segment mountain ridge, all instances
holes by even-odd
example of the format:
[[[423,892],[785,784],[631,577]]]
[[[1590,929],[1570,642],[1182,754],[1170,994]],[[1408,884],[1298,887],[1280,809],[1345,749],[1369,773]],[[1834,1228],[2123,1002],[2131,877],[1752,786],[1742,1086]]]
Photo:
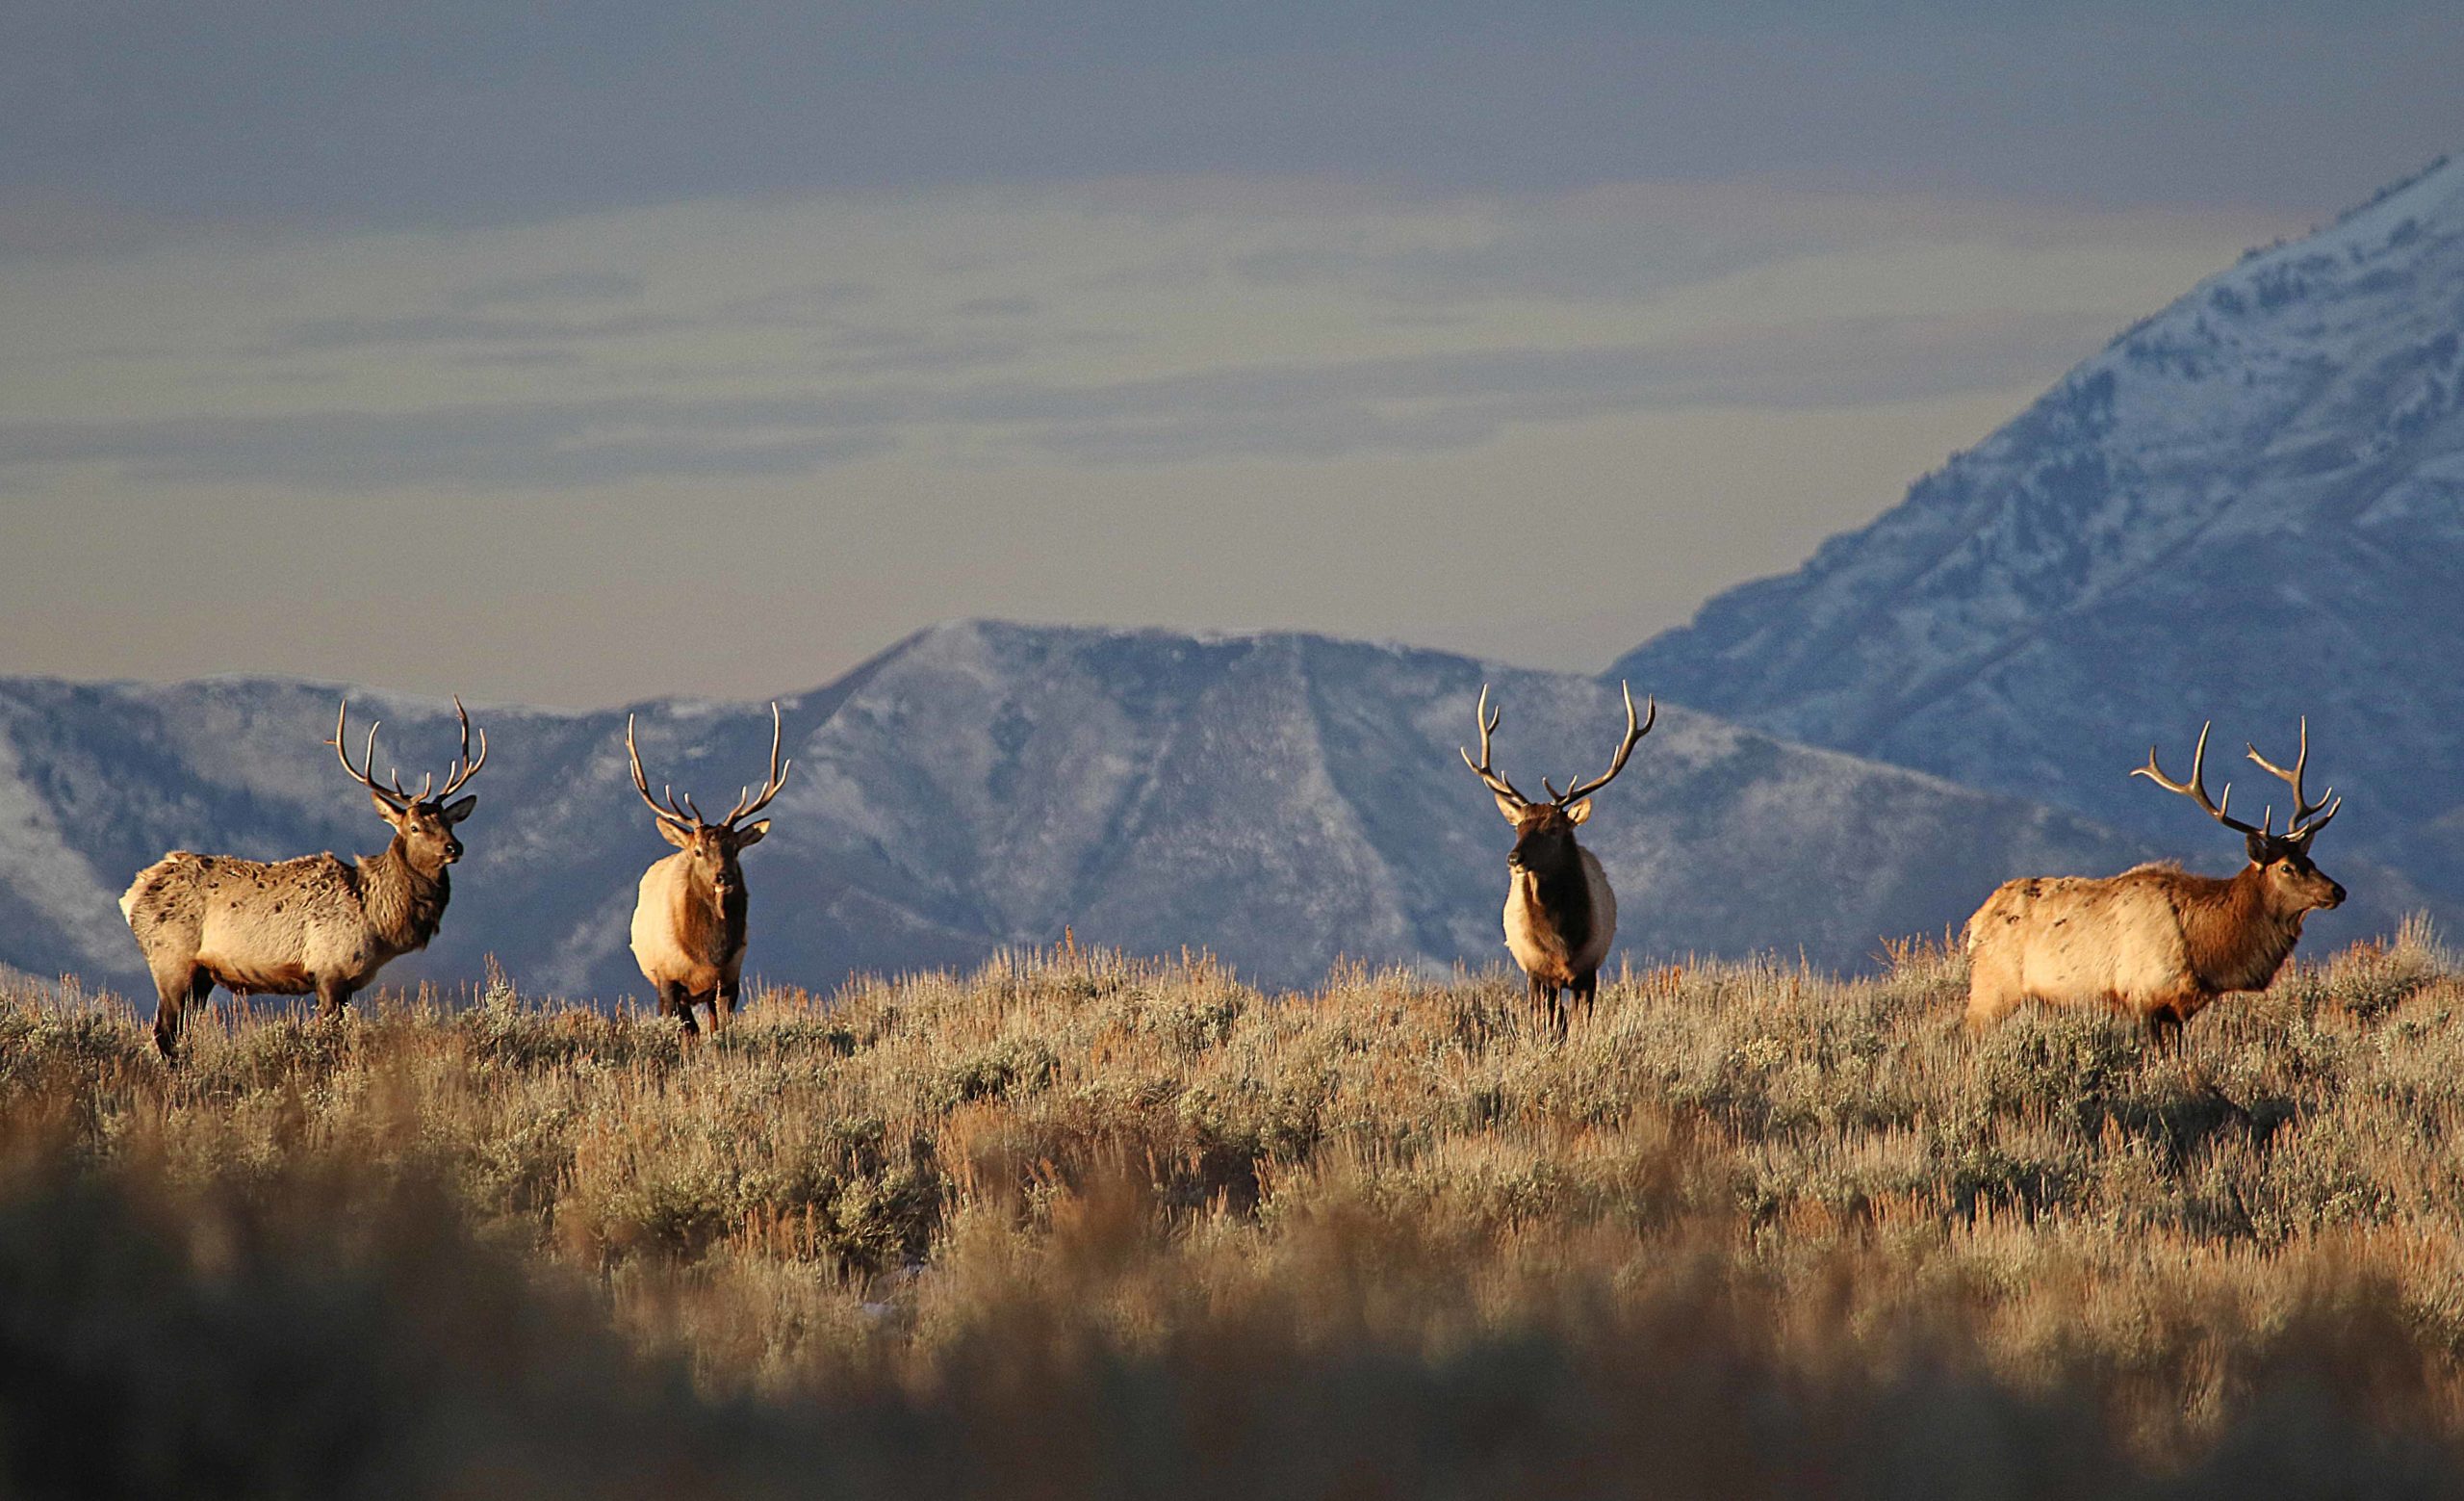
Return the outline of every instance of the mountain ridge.
[[[1287,633],[1213,634],[956,622],[920,632],[830,684],[778,700],[793,771],[763,846],[748,856],[753,972],[829,991],[852,972],[937,969],[1062,936],[1152,953],[1205,946],[1268,985],[1312,985],[1339,959],[1436,969],[1501,962],[1505,829],[1456,757],[1484,681],[1504,708],[1501,762],[1533,776],[1601,761],[1624,719],[1613,686],[1407,648]],[[2008,874],[2118,868],[2155,849],[2064,814],[1780,739],[1662,701],[1660,722],[1585,832],[1619,886],[1622,946],[1639,958],[1802,950],[1824,968],[1862,968],[1885,936],[1942,931]],[[0,964],[138,988],[137,952],[111,904],[133,872],[174,845],[266,858],[381,847],[382,830],[325,745],[339,686],[258,678],[154,686],[0,679],[0,814],[19,814],[0,836]],[[493,747],[437,944],[385,970],[387,983],[474,978],[488,955],[539,990],[611,998],[642,990],[624,946],[635,881],[664,846],[630,788],[622,732],[629,711],[654,779],[719,792],[758,768],[769,745],[767,704],[652,700],[622,711],[475,711]],[[385,718],[378,762],[422,767],[450,751],[452,718],[444,702],[352,687],[352,713]],[[2400,902],[2354,915],[2353,924],[2392,919]]]
[[[2305,714],[2321,768],[2355,795],[2320,855],[2386,863],[2448,896],[2464,895],[2463,753],[2442,730],[2464,712],[2464,605],[2454,582],[2464,576],[2464,163],[2443,159],[2308,236],[2252,252],[2121,333],[2005,426],[1923,478],[1873,524],[1829,538],[1799,570],[1728,590],[1609,670],[1768,732],[2049,803],[2142,837],[2164,837],[2176,812],[2125,779],[2153,740],[2184,762],[2202,720],[2216,719],[2222,745],[2246,739],[2282,758]]]

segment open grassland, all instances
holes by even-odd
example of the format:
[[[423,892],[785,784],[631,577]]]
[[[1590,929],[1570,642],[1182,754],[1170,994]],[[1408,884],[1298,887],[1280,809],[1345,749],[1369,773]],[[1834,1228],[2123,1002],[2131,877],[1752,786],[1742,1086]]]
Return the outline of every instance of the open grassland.
[[[2121,1022],[2027,1012],[1980,1041],[1959,1033],[1959,963],[1912,948],[1876,979],[1845,983],[1773,965],[1705,965],[1621,976],[1562,1043],[1526,1017],[1519,979],[1339,972],[1315,996],[1263,996],[1206,962],[1164,966],[1072,950],[818,996],[768,990],[725,1036],[687,1049],[672,1022],[532,1001],[500,979],[465,1005],[378,995],[336,1025],[283,1009],[202,1018],[174,1074],[123,1006],[39,987],[0,997],[0,1494],[1306,1496],[2454,1494],[2464,1475],[2464,979],[2426,933],[2290,970],[2267,996],[2228,998],[2163,1055]]]

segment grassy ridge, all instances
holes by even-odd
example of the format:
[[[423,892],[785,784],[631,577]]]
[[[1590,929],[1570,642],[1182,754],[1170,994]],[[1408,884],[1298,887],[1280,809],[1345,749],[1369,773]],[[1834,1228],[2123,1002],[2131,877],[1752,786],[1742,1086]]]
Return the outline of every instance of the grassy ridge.
[[[472,1006],[381,996],[341,1024],[218,1009],[172,1075],[124,1008],[41,988],[0,1002],[0,1493],[456,1494],[892,1493],[936,1495],[2157,1494],[2452,1491],[2464,1463],[2464,982],[2426,933],[2308,966],[2198,1019],[2174,1056],[2106,1018],[2026,1014],[1977,1042],[1955,1029],[1964,980],[1955,960],[1912,948],[1881,978],[1844,983],[1772,965],[1705,965],[1621,977],[1563,1044],[1531,1023],[1507,978],[1339,972],[1315,996],[1262,996],[1206,962],[1164,966],[1072,950],[815,996],[767,991],[727,1036],[687,1051],[668,1022],[528,1002],[500,979]]]

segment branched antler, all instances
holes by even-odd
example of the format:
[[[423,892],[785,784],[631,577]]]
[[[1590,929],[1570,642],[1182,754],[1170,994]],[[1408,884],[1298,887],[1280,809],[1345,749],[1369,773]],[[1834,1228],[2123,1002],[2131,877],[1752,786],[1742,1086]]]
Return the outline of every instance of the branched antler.
[[[686,833],[705,828],[729,827],[764,808],[783,789],[793,761],[781,762],[783,727],[777,703],[772,704],[774,730],[768,774],[757,795],[741,787],[738,799],[728,815],[714,822],[704,817],[689,792],[679,795],[670,785],[661,787],[666,798],[665,806],[652,797],[635,743],[633,717],[629,715],[626,740],[633,783],[645,803],[661,821]]]
[[[678,806],[672,787],[662,787],[668,800],[665,807],[652,797],[634,738],[634,715],[629,714],[626,740],[633,784],[646,804],[660,821],[687,833],[703,825],[697,812],[689,812],[690,802],[689,795],[682,807]]]
[[[372,721],[366,736],[362,766],[353,766],[346,749],[347,698],[340,703],[335,738],[322,743],[333,745],[346,773],[399,814],[416,804],[431,801],[434,774],[424,774],[421,789],[414,794],[401,786],[398,768],[389,768],[388,785],[379,786],[372,777],[374,744],[381,720]],[[460,749],[442,789],[434,792],[434,801],[449,799],[479,770],[486,761],[488,749],[485,730],[479,731],[479,753],[475,761],[470,755],[472,725],[457,696],[453,700],[460,725]]]
[[[2245,834],[2267,835],[2266,825],[2253,826],[2229,815],[2230,783],[2226,784],[2222,804],[2210,798],[2203,786],[2203,755],[2212,726],[2210,721],[2203,726],[2195,747],[2191,781],[2186,784],[2174,781],[2164,774],[2158,765],[2156,748],[2151,745],[2146,765],[2132,771],[2130,775],[2146,777],[2169,791],[2192,797],[2203,809],[2220,823]]]
[[[1468,748],[1458,747],[1464,762],[1498,796],[1511,800],[1518,808],[1530,806],[1530,800],[1519,792],[1503,775],[1495,771],[1491,763],[1491,738],[1502,719],[1502,708],[1492,712],[1488,707],[1488,686],[1484,683],[1476,711],[1476,718],[1479,724],[1481,752],[1478,763],[1474,764]]]
[[[2306,849],[2310,840],[2333,818],[2341,803],[2330,787],[2316,803],[2307,800],[2303,790],[2302,778],[2307,757],[2306,715],[2300,721],[2298,751],[2295,766],[2289,771],[2271,762],[2246,741],[2248,758],[2270,773],[2288,783],[2297,800],[2282,839]],[[2307,821],[2323,809],[2325,813],[2314,822]]]
[[[377,730],[382,720],[372,721],[367,732],[364,766],[353,766],[346,752],[346,726],[347,701],[345,697],[338,713],[337,730],[334,738],[325,742],[335,747],[340,761],[347,774],[398,813],[406,811],[414,799],[412,794],[400,786],[398,772],[391,775],[391,787],[380,787],[372,777],[373,753]]]
[[[1656,695],[1647,698],[1648,710],[1638,725],[1635,709],[1631,702],[1630,686],[1621,683],[1628,721],[1625,735],[1606,773],[1589,782],[1570,784],[1567,792],[1557,794],[1546,776],[1543,783],[1559,805],[1566,806],[1600,789],[1621,773],[1637,743],[1656,724]]]
[[[459,747],[453,766],[449,772],[446,784],[436,795],[439,802],[451,798],[484,764],[488,754],[488,742],[484,729],[479,731],[479,752],[475,761],[471,758],[472,724],[457,695],[452,698],[459,722]]]
[[[1636,744],[1655,726],[1656,714],[1656,697],[1649,701],[1647,712],[1638,717],[1629,686],[1623,690],[1628,720],[1626,731],[1607,772],[1590,781],[1570,784],[1568,790],[1560,794],[1550,778],[1542,778],[1553,803],[1562,808],[1604,788],[1624,769]],[[1491,738],[1502,718],[1502,712],[1487,709],[1488,688],[1484,684],[1476,714],[1480,728],[1481,759],[1475,764],[1467,748],[1460,751],[1464,761],[1499,796],[1509,799],[1519,808],[1531,806],[1531,800],[1520,793],[1491,763]]]
[[[732,825],[764,808],[783,787],[786,773],[793,766],[792,759],[783,764],[781,760],[782,727],[778,706],[775,700],[772,705],[774,723],[773,742],[769,757],[769,769],[761,790],[748,800],[745,789],[741,788],[735,807],[721,820],[722,824]]]

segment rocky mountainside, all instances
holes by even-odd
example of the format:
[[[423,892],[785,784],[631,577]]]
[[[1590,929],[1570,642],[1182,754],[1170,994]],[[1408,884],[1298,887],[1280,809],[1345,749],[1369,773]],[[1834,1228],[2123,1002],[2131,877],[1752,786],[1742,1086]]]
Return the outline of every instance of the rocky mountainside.
[[[1507,829],[1457,758],[1485,675],[1503,704],[1498,760],[1520,780],[1601,769],[1624,722],[1615,687],[1582,678],[1494,669],[1452,656],[1296,635],[1209,637],[973,624],[924,632],[828,687],[782,702],[793,771],[767,841],[745,857],[753,901],[753,970],[827,990],[854,970],[902,970],[975,960],[1001,945],[1077,937],[1149,953],[1203,945],[1267,983],[1313,983],[1339,957],[1432,965],[1499,962]],[[1635,959],[1768,950],[1835,968],[1862,966],[1886,935],[1939,933],[2014,872],[2116,868],[2147,851],[2077,817],[1771,737],[1663,703],[1659,723],[1585,830],[1621,894],[1621,945]],[[173,845],[270,857],[380,848],[385,831],[327,749],[337,689],[294,682],[228,679],[160,687],[0,680],[0,964],[131,986],[142,979],[115,901],[135,871]],[[642,993],[625,945],[636,880],[666,850],[627,780],[622,712],[549,713],[498,706],[474,710],[494,746],[439,943],[386,970],[387,980],[473,978],[492,952],[525,984],[578,996]],[[766,705],[663,702],[641,706],[640,742],[654,775],[722,804],[763,764]],[[354,695],[353,713],[384,716],[378,765],[440,765],[452,746],[449,705],[371,691]],[[2352,933],[2383,921],[2400,903],[2335,916]]]
[[[2189,806],[2125,775],[2157,740],[2179,776],[2202,719],[2218,721],[2212,782],[2229,775],[2251,812],[2285,790],[2241,759],[2244,740],[2289,759],[2300,715],[2313,726],[2313,788],[2331,781],[2351,799],[2317,851],[2323,863],[2379,861],[2451,899],[2464,894],[2464,163],[2443,163],[2308,238],[2253,253],[2113,342],[2002,429],[1914,485],[1902,504],[1866,529],[1830,540],[1801,571],[1732,590],[1611,670],[1664,695],[1774,733],[2056,805],[2193,854],[2220,837]]]

